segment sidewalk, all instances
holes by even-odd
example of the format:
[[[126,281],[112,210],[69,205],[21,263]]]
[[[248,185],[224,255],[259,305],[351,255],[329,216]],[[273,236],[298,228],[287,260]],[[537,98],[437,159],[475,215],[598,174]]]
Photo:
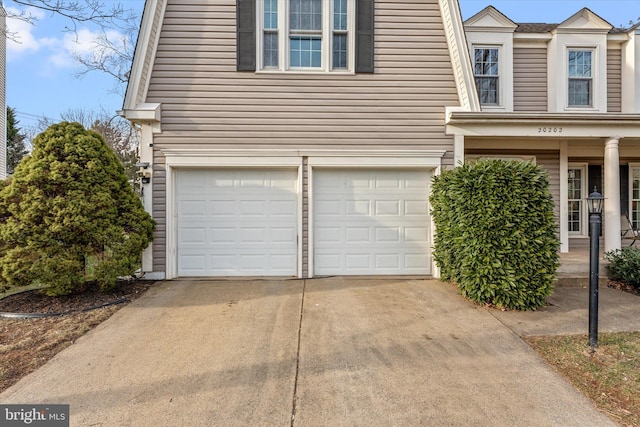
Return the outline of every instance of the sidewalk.
[[[540,320],[518,319],[519,313],[489,311],[461,299],[454,287],[434,280],[411,280],[331,278],[315,280],[268,281],[164,281],[54,358],[51,362],[0,395],[1,403],[70,403],[72,426],[398,426],[612,426],[616,425],[551,369],[512,331],[523,322],[545,323]],[[570,308],[566,316],[574,326],[580,323]],[[562,312],[563,296],[556,307]],[[523,314],[543,316],[543,312]]]
[[[584,287],[557,287],[548,301],[550,305],[537,311],[521,312],[504,312],[497,310],[490,310],[493,316],[520,336],[566,335],[575,334],[588,334],[588,328],[589,288]],[[640,297],[600,285],[599,290],[599,301],[598,320],[599,332],[640,331]]]

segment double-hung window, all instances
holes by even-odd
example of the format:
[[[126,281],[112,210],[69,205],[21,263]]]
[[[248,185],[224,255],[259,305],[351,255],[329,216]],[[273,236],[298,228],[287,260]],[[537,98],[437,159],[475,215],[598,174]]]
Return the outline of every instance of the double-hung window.
[[[474,48],[474,71],[475,81],[481,105],[491,105],[496,106],[500,105],[499,90],[499,49],[496,47],[482,47],[480,48]]]
[[[259,50],[259,69],[265,70],[292,71],[350,71],[354,69],[355,0],[263,0],[257,2],[260,29]]]
[[[593,106],[593,50],[571,49],[568,52],[568,107],[589,107]]]

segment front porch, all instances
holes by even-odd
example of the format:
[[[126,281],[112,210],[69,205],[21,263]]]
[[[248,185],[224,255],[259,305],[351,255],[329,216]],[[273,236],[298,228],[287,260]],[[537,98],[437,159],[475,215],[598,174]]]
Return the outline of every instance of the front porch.
[[[569,241],[569,252],[560,253],[560,266],[558,270],[558,275],[559,279],[588,279],[583,284],[588,285],[590,262],[590,238],[571,238]],[[605,267],[606,263],[604,256],[604,239],[600,237],[600,266],[599,270],[600,278],[607,278],[607,272]]]

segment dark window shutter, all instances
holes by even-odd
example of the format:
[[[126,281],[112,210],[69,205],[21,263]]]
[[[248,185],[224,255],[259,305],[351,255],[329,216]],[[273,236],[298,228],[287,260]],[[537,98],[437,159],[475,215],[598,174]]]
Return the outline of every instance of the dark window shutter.
[[[356,0],[356,56],[355,71],[358,73],[374,73],[374,0]]]
[[[620,181],[620,200],[621,212],[622,214],[627,213],[631,219],[631,215],[629,213],[629,165],[620,165],[619,169],[621,174],[619,175]]]
[[[237,66],[237,71],[256,71],[256,0],[237,0]]]

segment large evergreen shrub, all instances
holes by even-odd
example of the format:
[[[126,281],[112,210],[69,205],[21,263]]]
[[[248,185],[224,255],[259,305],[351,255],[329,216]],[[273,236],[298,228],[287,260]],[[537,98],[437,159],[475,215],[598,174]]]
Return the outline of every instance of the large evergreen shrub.
[[[0,274],[4,287],[26,286],[35,283],[45,286],[48,295],[64,295],[79,289],[89,282],[96,282],[104,291],[114,286],[118,277],[132,274],[140,265],[142,250],[151,242],[154,223],[131,188],[122,165],[100,135],[95,132],[85,130],[80,124],[64,122],[50,127],[34,139],[32,153],[19,164],[13,176],[0,191]]]
[[[433,255],[441,271],[442,280],[456,282],[465,297],[482,304],[490,304],[503,308],[528,310],[541,307],[552,291],[557,267],[559,242],[553,202],[546,172],[529,162],[494,160],[486,160],[468,164],[434,177],[431,197],[432,214],[436,228]]]

